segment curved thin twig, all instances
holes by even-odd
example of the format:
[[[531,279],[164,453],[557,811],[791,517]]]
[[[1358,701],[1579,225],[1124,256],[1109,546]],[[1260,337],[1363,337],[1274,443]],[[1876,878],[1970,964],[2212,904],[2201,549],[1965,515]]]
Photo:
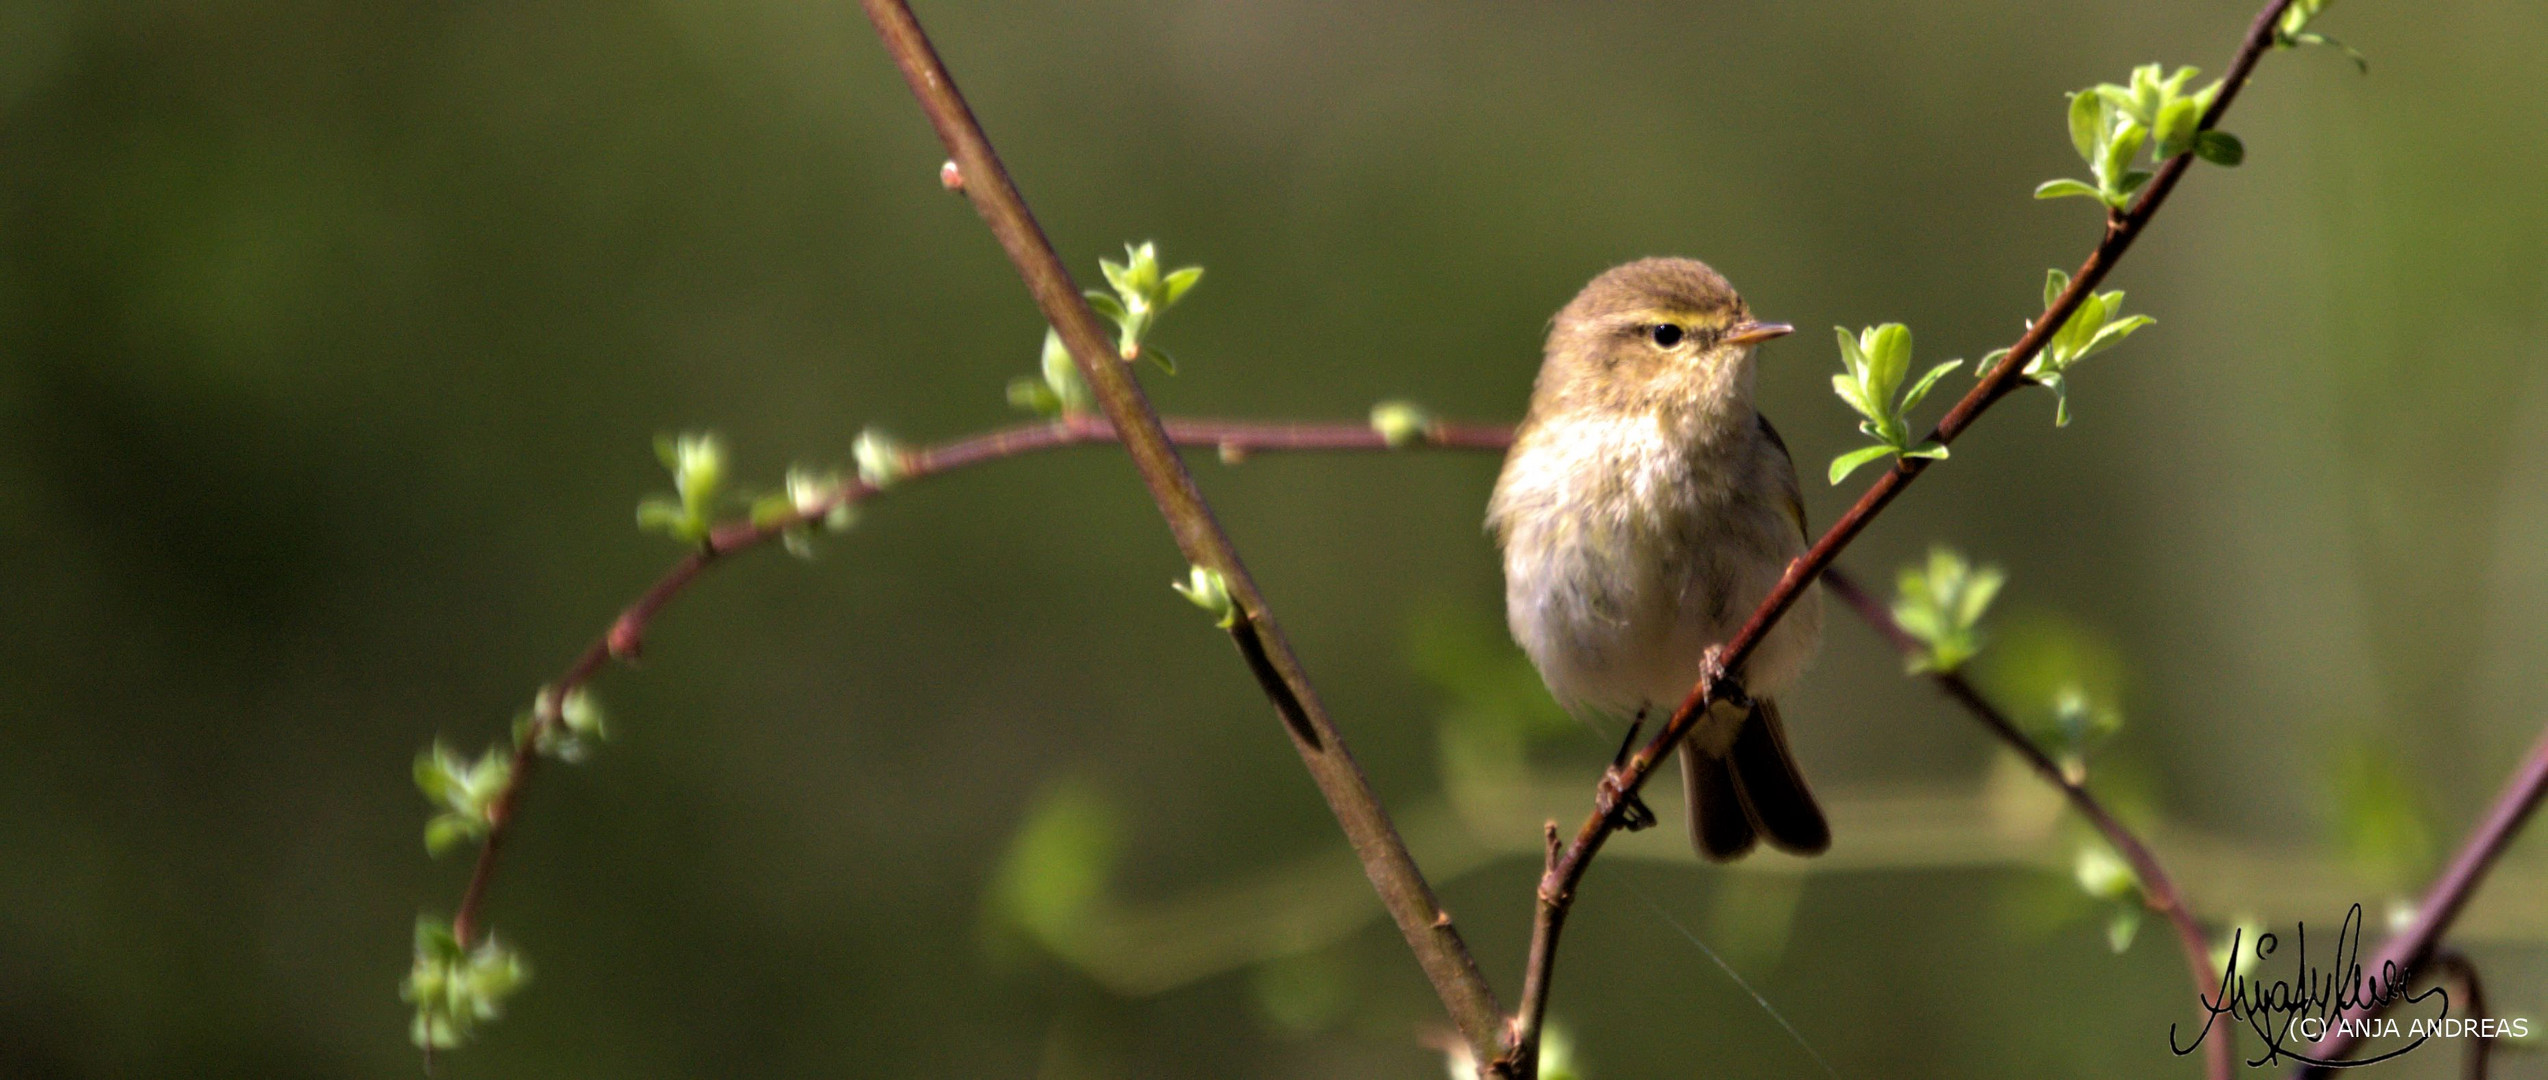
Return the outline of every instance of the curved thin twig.
[[[790,530],[816,524],[838,506],[864,504],[885,490],[861,480],[848,480],[833,497],[763,523],[737,522],[716,529],[699,548],[682,558],[613,620],[541,694],[534,707],[535,730],[518,742],[508,785],[492,800],[490,823],[453,920],[453,933],[465,947],[477,938],[486,897],[522,796],[540,758],[532,750],[559,722],[563,697],[594,679],[613,659],[634,660],[655,617],[712,566],[730,556],[764,546]],[[1257,453],[1387,451],[1397,446],[1367,424],[1258,422],[1214,419],[1170,419],[1163,422],[1166,435],[1178,447],[1216,450],[1226,459]],[[1116,428],[1102,416],[1071,414],[1051,421],[1018,425],[903,453],[895,464],[898,477],[911,481],[1032,452],[1117,441]],[[1436,421],[1423,428],[1409,446],[1499,451],[1510,442],[1508,426]]]

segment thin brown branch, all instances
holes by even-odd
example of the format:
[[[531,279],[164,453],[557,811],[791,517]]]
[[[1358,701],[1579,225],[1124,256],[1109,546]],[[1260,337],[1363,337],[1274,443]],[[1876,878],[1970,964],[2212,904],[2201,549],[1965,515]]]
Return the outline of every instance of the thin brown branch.
[[[1711,704],[1740,691],[1733,676],[1787,609],[1861,532],[1932,463],[1928,457],[1900,457],[1804,555],[1794,561],[1742,628],[1718,650],[1708,670],[1663,728],[1623,766],[1612,768],[1597,786],[1594,809],[1538,888],[1540,901],[1514,1043],[1499,1064],[1520,1078],[1536,1077],[1537,1036],[1544,1020],[1558,937],[1582,877],[1607,838],[1624,823],[1622,811]],[[2023,370],[2119,261],[2168,197],[2193,161],[2191,152],[2168,159],[2129,210],[2109,216],[2104,235],[2062,293],[2035,320],[2002,360],[1941,419],[1929,438],[1941,446],[1952,444],[1994,403],[2027,383]],[[2263,52],[2274,44],[2276,23],[2293,0],[2270,0],[2254,20],[2232,61],[2220,93],[2202,116],[2199,129],[2213,128],[2233,103]]]
[[[1278,707],[1291,740],[1448,1014],[1481,1060],[1497,1051],[1504,1023],[1501,1006],[1342,739],[1232,543],[1215,518],[1130,369],[1131,357],[1119,355],[1019,193],[926,34],[903,0],[863,0],[864,9],[956,166],[962,190],[1008,255],[1048,323],[1054,327],[1148,487],[1187,562],[1221,575],[1239,616],[1228,623],[1235,642],[1247,658]]]
[[[2420,901],[2408,928],[2388,939],[2360,970],[2382,983],[2369,997],[2384,998],[2393,973],[2399,991],[2433,958],[2441,940],[2464,909],[2478,887],[2548,793],[2548,728],[2543,731],[2476,827]],[[2341,1061],[2361,1040],[2344,1032],[2345,1026],[2331,1019],[2328,1037],[2309,1054],[2319,1061]],[[2385,1004],[2340,1012],[2339,1019],[2357,1019],[2377,1013]],[[2323,1076],[2332,1070],[2306,1065],[2297,1072],[2301,1076]]]
[[[509,782],[493,801],[489,825],[453,920],[454,933],[464,946],[476,940],[502,847],[540,757],[531,749],[558,723],[565,695],[591,682],[613,659],[634,660],[656,616],[720,560],[773,542],[792,529],[814,526],[838,506],[863,504],[884,492],[879,487],[852,479],[832,497],[783,518],[760,523],[736,522],[716,529],[701,547],[681,559],[621,613],[540,695],[533,710],[533,729],[517,743]],[[1275,423],[1212,419],[1168,419],[1163,422],[1168,439],[1178,447],[1218,451],[1225,459],[1258,453],[1384,451],[1397,448],[1369,425],[1354,423]],[[1117,441],[1115,427],[1101,416],[1073,414],[1045,422],[1024,424],[905,452],[896,463],[900,480],[910,481],[1039,451]],[[1498,450],[1510,443],[1510,428],[1501,425],[1434,422],[1408,448]],[[1251,667],[1270,692],[1284,685],[1260,652],[1250,657]],[[1245,637],[1241,648],[1250,650],[1258,638]],[[1452,933],[1446,917],[1440,930]]]
[[[1959,672],[1932,672],[1929,678],[1995,736],[2016,752],[2045,782],[2060,790],[2074,808],[2133,868],[2146,907],[2164,917],[2174,931],[2199,1001],[2209,1003],[2217,988],[2208,945],[2179,888],[2146,844],[2115,817],[2082,783],[2077,781]],[[1926,655],[1926,646],[1909,634],[1885,607],[1838,566],[1825,569],[1822,584],[1907,658]],[[2224,1031],[2221,1037],[2205,1039],[2207,1077],[2224,1080],[2234,1073],[2234,1044]]]

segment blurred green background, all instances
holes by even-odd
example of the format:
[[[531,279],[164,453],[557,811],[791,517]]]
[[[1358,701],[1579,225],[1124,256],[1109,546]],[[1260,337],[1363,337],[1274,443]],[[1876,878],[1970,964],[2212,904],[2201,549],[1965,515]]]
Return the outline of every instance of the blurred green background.
[[[657,432],[714,427],[764,485],[789,462],[842,463],[862,426],[929,441],[1012,421],[1002,383],[1034,366],[1040,321],[979,222],[935,180],[942,154],[851,4],[349,3],[0,2],[0,855],[0,1075],[415,1076],[398,984],[417,911],[449,913],[465,860],[425,858],[409,759],[436,736],[479,747],[677,553],[631,526]],[[537,972],[507,1017],[438,1076],[1440,1076],[1419,1035],[1440,1013],[1391,929],[1370,920],[1333,826],[1227,642],[1162,585],[1184,568],[1125,461],[1092,448],[996,465],[895,492],[807,565],[768,552],[721,569],[660,621],[642,669],[602,680],[617,736],[590,765],[541,774],[488,914]],[[2069,430],[2040,393],[2010,400],[1846,560],[1876,584],[1939,540],[2009,569],[2002,642],[2054,639],[2114,660],[2125,725],[2094,777],[2150,825],[2207,917],[2330,927],[2356,899],[2374,912],[2429,877],[2541,723],[2548,680],[2548,88],[2548,9],[2522,0],[2338,5],[2321,26],[2371,56],[2367,78],[2332,50],[2274,54],[2230,118],[2249,164],[2197,170],[2112,282],[2160,323],[2077,373]],[[1924,360],[1977,355],[2014,338],[2049,266],[2073,266],[2097,233],[2088,202],[2030,202],[2037,180],[2083,172],[2064,135],[2061,94],[2155,59],[2219,69],[2253,9],[2241,3],[1193,3],[922,4],[920,12],[1075,272],[1145,237],[1211,273],[1160,333],[1185,370],[1148,380],[1169,413],[1355,420],[1387,396],[1486,421],[1519,415],[1547,316],[1602,267],[1649,253],[1705,257],[1799,336],[1766,349],[1761,394],[1799,456],[1817,523],[1852,495],[1814,477],[1858,437],[1829,389],[1829,324],[1911,323]],[[1798,751],[1844,828],[1831,864],[1697,868],[1660,829],[1593,871],[1555,1003],[1595,1077],[1820,1072],[1657,908],[1716,944],[1843,1077],[2192,1075],[2164,1046],[2191,997],[2159,931],[2116,956],[2049,820],[1959,855],[1952,839],[2025,810],[1985,740],[1858,626],[1836,618],[1816,673],[1787,709]],[[1418,838],[1491,977],[1517,986],[1540,816],[1576,817],[1617,730],[1549,728],[1461,757],[1517,700],[1482,512],[1494,456],[1412,453],[1196,465],[1380,792],[1412,820],[1510,820]],[[2498,1014],[2548,1020],[2542,845],[2525,840],[2467,921]],[[1102,895],[1023,915],[1003,875],[1078,850]],[[1138,991],[1101,970],[1192,947],[1163,926],[1250,940]],[[1982,807],[1895,851],[1864,840],[1915,807]],[[1137,919],[1215,895],[1241,921]],[[2403,1077],[2456,1070],[2445,1047],[2393,1067]]]

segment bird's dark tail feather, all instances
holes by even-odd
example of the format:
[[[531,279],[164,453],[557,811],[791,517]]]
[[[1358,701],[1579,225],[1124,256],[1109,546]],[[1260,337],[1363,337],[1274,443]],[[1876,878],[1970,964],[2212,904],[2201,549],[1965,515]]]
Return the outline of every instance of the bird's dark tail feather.
[[[1704,858],[1720,862],[1733,860],[1749,852],[1757,841],[1757,832],[1743,806],[1734,774],[1727,758],[1708,756],[1686,740],[1679,755],[1689,810],[1688,821],[1692,844]]]
[[[1689,801],[1691,837],[1700,855],[1714,861],[1728,861],[1748,853],[1757,838],[1794,855],[1817,855],[1828,849],[1831,837],[1828,824],[1790,754],[1778,710],[1772,702],[1761,699],[1740,726],[1725,758],[1710,757],[1685,744],[1680,757]]]

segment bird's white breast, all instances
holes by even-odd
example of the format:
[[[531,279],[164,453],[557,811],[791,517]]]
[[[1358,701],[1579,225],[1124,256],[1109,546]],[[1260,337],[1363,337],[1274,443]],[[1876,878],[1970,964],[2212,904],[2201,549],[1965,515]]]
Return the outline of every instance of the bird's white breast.
[[[1653,416],[1595,414],[1554,418],[1529,432],[1508,457],[1488,515],[1503,541],[1510,629],[1562,703],[1624,715],[1676,706],[1697,681],[1706,649],[1732,635],[1802,547],[1802,539],[1781,503],[1794,482],[1785,476],[1727,476],[1730,467],[1788,467],[1782,455],[1708,443]],[[1793,678],[1814,646],[1819,613],[1809,593],[1747,663],[1746,684],[1754,693],[1773,693]],[[1723,437],[1765,440],[1748,415]]]

